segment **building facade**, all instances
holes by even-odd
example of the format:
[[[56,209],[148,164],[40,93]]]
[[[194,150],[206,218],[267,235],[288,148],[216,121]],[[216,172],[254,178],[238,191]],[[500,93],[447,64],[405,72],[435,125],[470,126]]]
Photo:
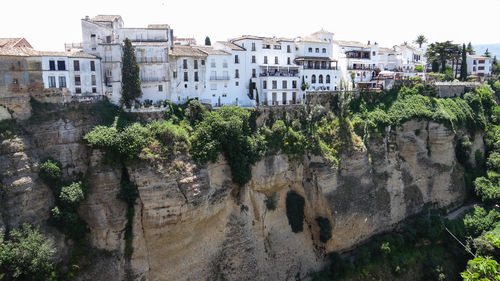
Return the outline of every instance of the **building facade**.
[[[469,55],[468,53],[467,58],[467,71],[469,75],[476,75],[480,77],[486,77],[491,75],[492,71],[492,59],[489,57],[474,55]]]

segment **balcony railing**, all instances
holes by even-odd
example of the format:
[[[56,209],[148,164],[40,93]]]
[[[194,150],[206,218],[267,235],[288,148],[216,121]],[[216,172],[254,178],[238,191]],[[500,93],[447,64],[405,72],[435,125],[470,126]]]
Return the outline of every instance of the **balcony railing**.
[[[333,66],[329,67],[313,66],[312,67],[305,65],[304,64],[303,69],[307,69],[324,70],[337,70],[337,67]]]
[[[152,78],[150,77],[146,77],[144,78],[140,78],[141,82],[166,82],[166,78],[165,77],[161,78],[155,78],[157,77]]]
[[[265,72],[258,75],[261,77],[298,77],[298,73],[296,72]]]
[[[218,80],[222,81],[226,80],[230,80],[230,77],[228,76],[224,76],[225,75],[221,76],[210,76],[210,80],[212,81],[216,81]]]
[[[378,68],[375,66],[348,66],[347,70],[374,70]]]

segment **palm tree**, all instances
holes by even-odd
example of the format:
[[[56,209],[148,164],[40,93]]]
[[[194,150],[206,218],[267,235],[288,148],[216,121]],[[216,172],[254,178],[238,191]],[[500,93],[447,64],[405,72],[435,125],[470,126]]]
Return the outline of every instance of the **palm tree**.
[[[419,48],[421,48],[422,44],[427,43],[427,38],[423,35],[418,35],[416,40],[414,42],[418,44],[419,46]]]

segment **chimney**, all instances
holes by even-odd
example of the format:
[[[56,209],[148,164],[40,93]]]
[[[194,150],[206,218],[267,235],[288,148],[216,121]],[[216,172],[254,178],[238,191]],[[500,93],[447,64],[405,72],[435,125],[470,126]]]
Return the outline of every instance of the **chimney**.
[[[85,20],[89,21],[88,20],[90,19],[88,15],[86,15],[85,18]]]

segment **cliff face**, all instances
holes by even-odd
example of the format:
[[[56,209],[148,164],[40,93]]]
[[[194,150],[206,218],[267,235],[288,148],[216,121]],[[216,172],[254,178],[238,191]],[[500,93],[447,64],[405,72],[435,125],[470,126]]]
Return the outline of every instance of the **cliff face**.
[[[101,152],[88,150],[81,140],[82,135],[90,129],[91,123],[77,118],[45,122],[29,128],[29,133],[3,142],[0,148],[0,171],[3,175],[3,188],[0,228],[13,228],[25,221],[38,225],[56,242],[62,256],[69,246],[58,232],[45,225],[53,204],[53,195],[38,177],[38,164],[44,157],[51,156],[62,162],[66,179],[85,173],[89,182],[89,196],[80,206],[80,214],[90,227],[90,242],[92,246],[117,253],[111,257],[99,259],[79,280],[123,280],[128,267],[136,280],[284,280],[307,279],[307,272],[318,270],[324,265],[326,252],[348,250],[375,234],[388,230],[404,218],[419,211],[425,203],[434,203],[441,208],[459,205],[465,196],[462,167],[457,162],[455,156],[455,133],[439,124],[425,121],[411,121],[389,131],[386,137],[372,137],[365,147],[342,154],[339,167],[333,168],[321,157],[307,155],[298,160],[290,160],[286,155],[267,156],[252,168],[252,180],[245,187],[237,188],[231,181],[230,169],[222,157],[217,163],[201,166],[183,155],[162,166],[153,166],[142,161],[128,167],[129,178],[138,186],[139,198],[136,202],[133,229],[133,253],[129,265],[123,257],[126,204],[116,198],[120,188],[121,170],[101,164]],[[286,214],[286,194],[292,189],[305,198],[305,211],[304,231],[297,233],[292,232]],[[327,218],[332,226],[332,238],[326,243],[319,242],[319,228],[315,219],[319,216]],[[274,198],[277,208],[271,211],[265,204],[267,198]],[[482,139],[480,135],[475,137],[474,149],[482,149]]]

